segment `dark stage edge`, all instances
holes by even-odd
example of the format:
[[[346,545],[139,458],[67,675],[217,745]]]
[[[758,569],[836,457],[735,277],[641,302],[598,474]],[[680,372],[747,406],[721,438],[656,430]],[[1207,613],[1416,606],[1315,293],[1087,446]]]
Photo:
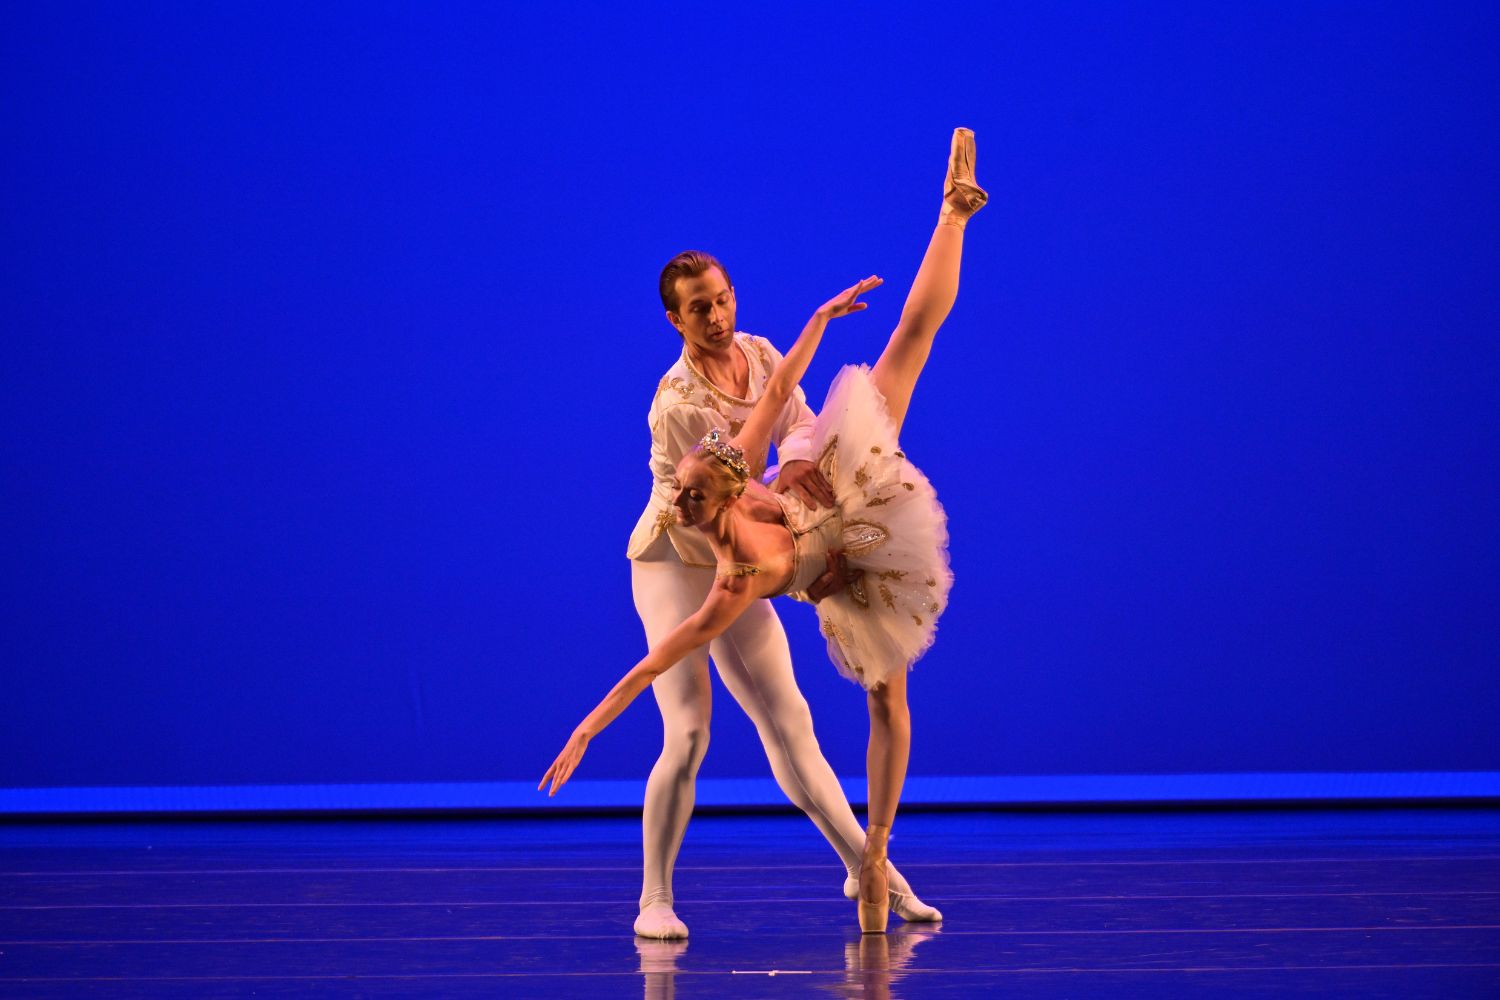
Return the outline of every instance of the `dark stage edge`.
[[[899,924],[883,938],[861,938],[854,925],[854,905],[841,898],[842,868],[805,818],[783,816],[695,818],[678,864],[678,910],[694,932],[688,943],[639,942],[629,931],[639,887],[639,822],[625,819],[548,819],[29,824],[0,826],[0,997],[907,997],[1491,997],[1500,995],[1500,810],[1405,809],[1226,813],[920,814],[898,820],[892,856],[947,921],[939,928]]]

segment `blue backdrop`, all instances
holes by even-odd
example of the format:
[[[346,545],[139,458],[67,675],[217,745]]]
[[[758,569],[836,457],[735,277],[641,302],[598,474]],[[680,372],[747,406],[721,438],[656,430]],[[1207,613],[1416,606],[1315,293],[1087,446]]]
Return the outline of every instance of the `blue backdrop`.
[[[142,5],[15,4],[0,8],[3,494],[0,787],[535,780],[578,718],[644,650],[622,552],[648,488],[646,408],[680,345],[656,301],[656,272],[680,248],[707,248],[729,264],[743,328],[787,347],[810,309],[863,274],[887,277],[865,314],[837,325],[804,384],[816,403],[838,365],[879,352],[935,220],[950,127],[974,127],[990,205],[970,227],[961,295],[916,398],[904,443],[948,504],[957,583],[940,639],[913,677],[915,776],[1499,770],[1500,453],[1500,241],[1500,23],[1490,4],[995,4],[807,9],[562,4]],[[781,608],[826,752],[841,775],[863,773],[864,698],[828,666],[811,611]],[[580,778],[641,778],[660,735],[655,710],[643,702],[593,747]],[[765,775],[754,732],[720,687],[706,776]]]

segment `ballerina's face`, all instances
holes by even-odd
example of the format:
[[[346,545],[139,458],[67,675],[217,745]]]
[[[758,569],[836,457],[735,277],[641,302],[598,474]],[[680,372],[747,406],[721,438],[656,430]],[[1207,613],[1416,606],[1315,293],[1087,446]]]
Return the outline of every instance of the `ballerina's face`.
[[[717,516],[733,502],[734,497],[723,490],[722,485],[704,460],[689,452],[678,464],[672,482],[674,493],[672,502],[677,511],[678,524],[685,526],[694,526],[707,531]]]
[[[710,267],[700,275],[678,278],[675,285],[679,309],[667,313],[668,318],[692,348],[701,353],[716,353],[726,350],[732,342],[735,329],[736,304],[733,290],[720,268]]]

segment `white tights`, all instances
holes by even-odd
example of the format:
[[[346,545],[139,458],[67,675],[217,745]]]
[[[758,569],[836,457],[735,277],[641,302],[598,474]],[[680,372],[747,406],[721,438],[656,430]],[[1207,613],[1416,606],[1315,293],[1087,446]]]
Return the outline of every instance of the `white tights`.
[[[850,874],[857,872],[866,838],[815,738],[810,710],[796,683],[785,633],[770,601],[757,601],[721,636],[657,678],[652,688],[663,719],[663,749],[648,779],[643,812],[644,873],[641,906],[672,903],[672,871],[694,804],[696,774],[707,750],[711,712],[710,654],[726,687],[755,725],[776,780],[787,797],[810,818],[834,848]],[[685,567],[666,544],[667,555],[661,560],[631,562],[634,600],[649,642],[653,645],[701,606],[713,582],[713,570]],[[892,872],[891,888],[899,892],[910,891],[904,879]]]

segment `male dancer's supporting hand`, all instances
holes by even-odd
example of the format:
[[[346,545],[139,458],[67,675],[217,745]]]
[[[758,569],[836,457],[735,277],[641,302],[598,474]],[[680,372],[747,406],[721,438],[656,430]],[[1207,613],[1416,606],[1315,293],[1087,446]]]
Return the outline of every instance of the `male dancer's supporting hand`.
[[[812,460],[792,460],[784,463],[770,488],[773,492],[784,493],[789,490],[810,508],[815,509],[824,506],[833,507],[835,498],[830,484]]]
[[[864,570],[849,570],[844,552],[840,550],[830,550],[827,554],[827,570],[808,586],[806,592],[808,599],[815,604],[823,599],[841,591],[850,584],[864,577]]]

